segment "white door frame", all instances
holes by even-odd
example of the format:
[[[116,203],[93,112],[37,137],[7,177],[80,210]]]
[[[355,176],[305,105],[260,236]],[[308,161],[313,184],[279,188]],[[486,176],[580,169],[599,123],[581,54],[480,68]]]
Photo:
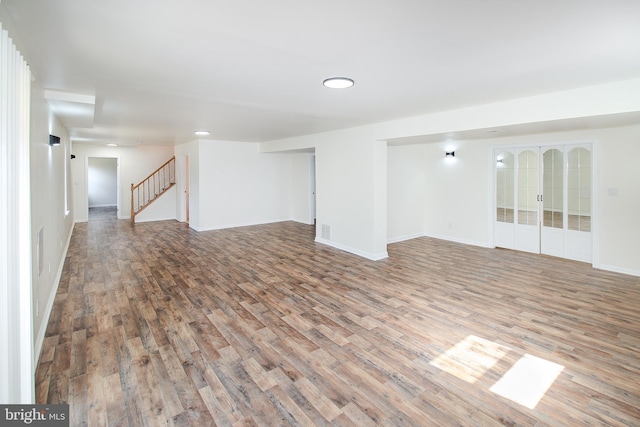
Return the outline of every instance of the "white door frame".
[[[121,163],[120,156],[91,156],[87,155],[85,158],[85,181],[84,208],[88,219],[89,201],[88,203],[89,183],[89,158],[97,158],[116,159],[116,198],[117,218],[120,219],[127,218],[130,216],[123,217],[121,210]]]

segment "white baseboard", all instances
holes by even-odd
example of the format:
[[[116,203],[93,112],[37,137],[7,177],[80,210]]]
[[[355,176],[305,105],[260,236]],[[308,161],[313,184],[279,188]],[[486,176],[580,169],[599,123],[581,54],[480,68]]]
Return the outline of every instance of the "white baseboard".
[[[416,234],[408,235],[405,236],[388,239],[387,243],[390,244],[410,240],[421,237],[425,237],[425,235],[421,233]]]
[[[464,239],[461,239],[449,236],[444,235],[432,234],[424,234],[423,237],[428,237],[452,242],[481,247],[486,248],[494,248],[486,242],[482,242]]]
[[[44,340],[50,317],[57,293],[65,263],[73,232],[73,226],[72,226],[66,240],[66,244],[63,251],[60,264],[59,264],[53,288],[43,312],[43,316],[39,331],[37,331],[34,347],[34,376],[36,367],[37,368]]]
[[[594,263],[593,268],[612,272],[636,276],[640,277],[640,271],[616,266],[606,265],[595,265]]]
[[[388,258],[387,250],[381,253],[376,254],[363,251],[344,245],[333,242],[322,238],[316,237],[315,241],[318,243],[324,244],[340,250],[354,254],[370,260],[376,261]]]
[[[243,227],[269,224],[283,222],[287,222],[292,220],[288,219],[276,219],[258,222],[254,222],[238,223],[219,225],[211,226],[199,227],[195,227],[190,224],[190,228],[200,232],[203,231],[209,231],[225,229]]]

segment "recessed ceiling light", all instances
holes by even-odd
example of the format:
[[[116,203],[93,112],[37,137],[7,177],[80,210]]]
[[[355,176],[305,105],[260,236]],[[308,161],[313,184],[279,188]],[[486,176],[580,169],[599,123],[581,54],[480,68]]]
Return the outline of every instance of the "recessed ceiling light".
[[[197,135],[202,136],[206,135],[210,135],[210,131],[204,130],[198,130],[194,132],[196,136]]]
[[[107,143],[106,145],[110,147],[117,147],[118,145],[119,144],[111,143]]]
[[[334,89],[343,89],[351,87],[354,85],[354,80],[346,77],[332,77],[324,80],[322,84],[326,87]]]

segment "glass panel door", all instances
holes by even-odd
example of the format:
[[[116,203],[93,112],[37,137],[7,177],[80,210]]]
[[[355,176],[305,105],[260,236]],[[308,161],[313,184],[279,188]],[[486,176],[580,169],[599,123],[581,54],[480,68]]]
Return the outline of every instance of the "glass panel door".
[[[556,228],[563,228],[564,205],[563,188],[564,190],[563,155],[561,150],[553,148],[546,151],[543,156],[544,160],[543,172],[544,176],[543,185],[543,204],[544,226]]]
[[[542,194],[542,199],[543,219],[541,233],[541,253],[560,257],[564,257],[564,215],[565,211],[564,186],[565,181],[564,156],[564,151],[562,147],[553,147],[549,148],[545,148],[542,155],[543,159],[542,170],[543,175]]]
[[[582,146],[569,151],[568,156],[568,229],[571,230],[591,232],[591,152]]]
[[[497,155],[496,174],[496,208],[497,206],[496,218],[497,222],[514,223],[514,217],[514,157],[512,153],[504,151]]]
[[[567,229],[565,239],[565,258],[588,262],[592,261],[591,219],[592,195],[592,158],[590,146],[569,147],[567,157]]]
[[[537,253],[540,251],[539,214],[539,150],[537,147],[533,149],[528,148],[519,152],[517,158],[517,212],[516,216],[517,220],[517,224],[515,228],[515,249]]]
[[[519,153],[518,160],[518,224],[533,225],[537,225],[538,221],[538,196],[539,194],[538,153],[530,150]]]
[[[558,146],[501,148],[495,151],[495,192],[495,204],[494,241],[496,246],[590,262],[592,258],[592,176],[593,158],[590,144],[574,144]]]
[[[495,198],[496,208],[496,219],[494,227],[494,241],[496,246],[511,249],[515,248],[514,240],[515,236],[514,220],[515,216],[515,158],[513,153],[507,150],[503,150],[498,153],[495,158],[496,162],[495,168],[496,172],[495,178],[496,192]]]

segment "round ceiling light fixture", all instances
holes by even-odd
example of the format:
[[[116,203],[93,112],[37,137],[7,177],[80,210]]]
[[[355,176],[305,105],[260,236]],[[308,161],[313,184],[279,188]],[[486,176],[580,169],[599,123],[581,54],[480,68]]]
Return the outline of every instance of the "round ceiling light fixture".
[[[196,135],[203,136],[210,135],[210,131],[204,130],[198,130],[193,133]]]
[[[343,89],[351,87],[354,85],[354,80],[346,77],[332,77],[324,80],[323,85],[328,88],[337,89]]]

